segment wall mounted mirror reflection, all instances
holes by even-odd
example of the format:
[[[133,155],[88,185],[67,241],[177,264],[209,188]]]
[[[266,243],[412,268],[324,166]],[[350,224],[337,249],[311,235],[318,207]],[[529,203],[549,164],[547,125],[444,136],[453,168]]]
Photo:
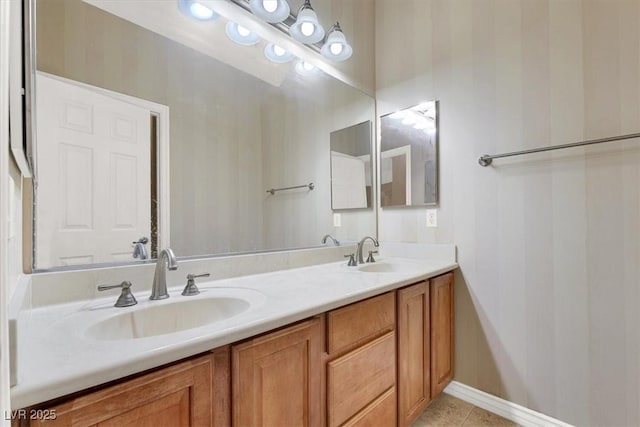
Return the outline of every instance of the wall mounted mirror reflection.
[[[375,102],[370,96],[316,69],[299,75],[293,61],[279,65],[265,58],[266,39],[248,47],[231,41],[225,32],[226,18],[201,23],[181,14],[176,1],[31,0],[34,35],[32,99],[36,102],[33,146],[36,174],[35,198],[34,269],[39,270],[80,264],[141,262],[133,257],[138,241],[145,236],[148,256],[153,259],[155,248],[169,245],[179,257],[256,252],[319,246],[321,237],[329,232],[342,241],[356,241],[365,234],[375,235],[375,211],[344,212],[341,227],[334,227],[330,183],[330,135],[333,130],[375,119]],[[306,188],[269,194],[266,190],[311,183],[316,183],[313,192]],[[334,3],[354,9],[363,5],[360,1],[330,0],[327,9]],[[95,132],[105,137],[94,143]]]
[[[410,108],[392,113],[381,117],[380,164],[380,198],[382,207],[403,207],[433,205],[438,204],[438,101],[429,101]]]
[[[332,132],[330,137],[331,161],[330,167],[331,171],[331,204],[333,210],[360,209],[372,208],[373,171],[372,164],[372,121],[367,121],[362,123]]]

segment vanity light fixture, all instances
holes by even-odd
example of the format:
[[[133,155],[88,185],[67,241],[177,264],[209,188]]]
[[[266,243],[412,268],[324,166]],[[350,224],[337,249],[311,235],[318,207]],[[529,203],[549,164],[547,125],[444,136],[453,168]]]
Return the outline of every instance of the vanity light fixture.
[[[315,65],[303,60],[301,60],[296,63],[295,70],[301,75],[306,76],[310,75],[314,72],[316,68]]]
[[[254,14],[269,23],[278,23],[287,19],[290,12],[290,7],[286,0],[249,0],[249,7]]]
[[[339,22],[335,22],[337,23],[331,27],[325,42],[321,50],[321,54],[326,58],[335,61],[344,61],[351,57],[353,50],[351,46],[347,43],[346,38],[340,27]]]
[[[200,1],[196,0],[178,0],[178,6],[181,12],[186,16],[193,19],[200,21],[213,21],[218,20],[220,16],[209,6]]]
[[[311,6],[310,0],[306,0],[299,11],[295,22],[289,29],[290,35],[296,40],[305,44],[312,44],[324,40],[325,32],[323,28],[319,23],[317,15]]]
[[[266,46],[264,51],[265,55],[270,61],[281,64],[290,62],[293,58],[293,56],[290,52],[279,46],[273,43],[268,43]]]
[[[243,26],[231,21],[227,22],[225,29],[227,36],[233,41],[241,45],[248,46],[252,46],[260,42],[260,37]]]

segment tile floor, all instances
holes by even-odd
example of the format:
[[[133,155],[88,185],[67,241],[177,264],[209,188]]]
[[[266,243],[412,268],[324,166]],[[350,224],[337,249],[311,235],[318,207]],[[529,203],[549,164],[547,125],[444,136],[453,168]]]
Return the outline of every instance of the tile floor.
[[[516,424],[504,418],[444,393],[441,393],[416,420],[411,427],[428,427],[463,426],[467,427],[480,426],[505,427],[511,427],[516,426]]]

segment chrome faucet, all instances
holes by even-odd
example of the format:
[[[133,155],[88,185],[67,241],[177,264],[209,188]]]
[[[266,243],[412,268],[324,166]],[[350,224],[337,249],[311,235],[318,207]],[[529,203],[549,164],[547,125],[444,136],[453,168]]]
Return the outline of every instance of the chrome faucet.
[[[340,246],[340,242],[332,236],[329,234],[327,234],[322,238],[321,243],[326,245],[327,239],[331,239],[334,245],[336,246]]]
[[[368,239],[369,239],[373,242],[375,247],[379,247],[379,242],[374,237],[368,236],[366,236],[358,243],[357,248],[357,259],[359,264],[361,264],[365,263],[363,256],[363,250],[364,242]]]
[[[166,267],[170,270],[177,270],[178,264],[174,253],[169,247],[160,252],[157,260],[150,299],[153,300],[160,300],[170,297],[167,291],[166,272],[164,258],[166,258]]]
[[[132,242],[134,246],[133,257],[134,258],[141,258],[139,259],[144,260],[148,259],[148,252],[145,245],[148,243],[148,239],[145,237],[141,237],[138,241]]]

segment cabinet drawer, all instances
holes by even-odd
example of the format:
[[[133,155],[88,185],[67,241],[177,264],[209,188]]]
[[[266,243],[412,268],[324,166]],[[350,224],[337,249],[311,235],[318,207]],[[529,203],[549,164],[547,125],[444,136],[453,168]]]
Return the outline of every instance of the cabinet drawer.
[[[335,354],[355,344],[360,343],[384,332],[395,329],[395,292],[390,292],[385,294],[329,312],[327,318],[328,335],[327,340],[327,350],[329,354]]]
[[[394,386],[355,416],[344,424],[344,427],[396,427],[396,394]]]
[[[389,332],[383,336],[329,363],[327,369],[327,403],[329,426],[338,426],[359,412],[395,384],[396,372],[395,343],[395,332]]]

